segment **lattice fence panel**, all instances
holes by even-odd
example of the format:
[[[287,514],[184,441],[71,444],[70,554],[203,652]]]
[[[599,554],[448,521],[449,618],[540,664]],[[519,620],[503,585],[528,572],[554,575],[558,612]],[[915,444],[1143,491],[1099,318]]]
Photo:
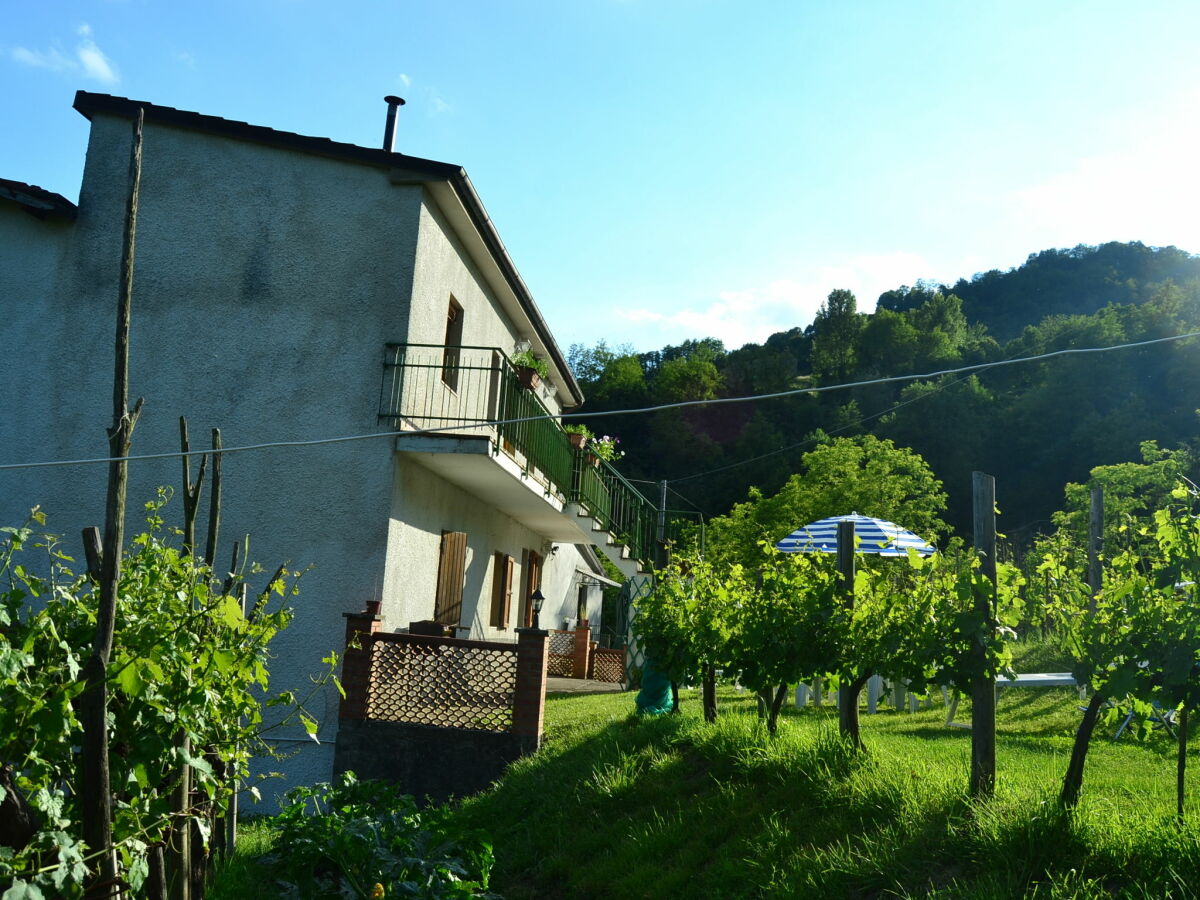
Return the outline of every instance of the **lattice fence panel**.
[[[517,668],[516,647],[491,649],[443,644],[399,643],[376,641],[373,648],[367,718],[384,721],[401,722],[467,729],[506,732],[511,730]]]
[[[569,631],[551,630],[549,634],[547,669],[547,676],[572,677],[574,673],[574,658],[575,632]]]
[[[624,650],[598,647],[593,649],[592,678],[597,681],[619,683],[625,680]]]

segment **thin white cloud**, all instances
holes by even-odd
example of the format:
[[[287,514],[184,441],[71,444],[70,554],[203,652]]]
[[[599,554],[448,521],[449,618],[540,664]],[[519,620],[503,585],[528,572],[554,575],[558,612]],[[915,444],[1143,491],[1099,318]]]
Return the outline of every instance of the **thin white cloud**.
[[[84,40],[77,50],[77,55],[85,76],[89,77],[102,83],[112,85],[119,81],[119,77],[111,62],[92,40]]]
[[[852,290],[858,299],[860,311],[872,312],[878,295],[887,290],[935,275],[926,259],[916,254],[896,252],[880,254],[862,254],[824,266],[799,278],[780,278],[760,285],[718,292],[716,299],[695,306],[672,311],[663,311],[641,307],[619,307],[614,311],[618,319],[636,327],[636,344],[641,347],[675,344],[690,338],[718,337],[731,349],[750,343],[760,343],[774,333],[810,324],[831,290],[842,288]]]
[[[400,73],[397,80],[401,87],[408,89],[410,87],[412,82],[410,76],[404,73]]]
[[[1041,182],[1014,193],[1004,211],[1015,224],[1020,223],[1031,247],[1066,246],[1115,240],[1139,240],[1152,245],[1174,244],[1192,252],[1200,251],[1200,219],[1194,211],[1200,206],[1200,169],[1195,162],[1200,156],[1200,91],[1171,104],[1171,115],[1130,130],[1130,140],[1114,150],[1079,159],[1072,165]]]
[[[77,33],[80,38],[73,55],[68,55],[55,46],[44,52],[21,47],[14,48],[10,55],[16,62],[36,68],[44,68],[51,71],[78,74],[106,85],[116,85],[120,79],[116,67],[93,40],[91,25],[84,23],[77,28]]]
[[[16,47],[11,51],[11,55],[14,60],[28,66],[47,69],[58,72],[72,70],[77,67],[77,63],[64,55],[55,48],[45,52],[33,51],[23,47]]]
[[[435,115],[440,115],[451,111],[452,107],[439,95],[435,92],[431,91],[428,96],[428,107],[431,113]]]

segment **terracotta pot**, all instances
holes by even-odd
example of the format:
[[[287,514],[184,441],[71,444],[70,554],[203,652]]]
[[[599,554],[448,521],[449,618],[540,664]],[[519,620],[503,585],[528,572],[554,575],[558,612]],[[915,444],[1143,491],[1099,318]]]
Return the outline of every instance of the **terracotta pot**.
[[[594,454],[588,453],[585,458],[588,463],[594,467],[599,467],[600,462],[600,458]]]
[[[531,367],[517,366],[515,369],[518,380],[522,386],[529,390],[535,390],[540,386],[541,380],[537,370]]]
[[[568,436],[571,446],[576,449],[582,449],[586,446],[587,440],[587,436],[580,433],[569,433]]]

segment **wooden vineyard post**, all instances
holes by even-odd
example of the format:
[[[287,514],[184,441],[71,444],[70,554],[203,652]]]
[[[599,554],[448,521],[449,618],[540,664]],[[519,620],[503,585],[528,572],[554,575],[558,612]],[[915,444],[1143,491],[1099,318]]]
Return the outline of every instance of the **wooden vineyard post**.
[[[128,406],[129,390],[129,348],[137,215],[140,187],[144,112],[139,109],[134,125],[130,164],[130,188],[125,221],[114,357],[113,423],[108,432],[110,456],[97,624],[92,654],[85,666],[86,689],[80,699],[80,718],[83,731],[81,773],[81,814],[84,839],[90,853],[100,853],[87,892],[88,898],[113,897],[119,892],[119,875],[112,843],[112,795],[110,781],[107,724],[107,668],[111,655],[122,554],[129,454],[133,432],[144,402],[140,397],[131,411]]]
[[[222,480],[221,482],[222,442],[220,429],[213,427],[211,436],[212,442],[212,474],[210,488],[210,505],[205,560],[210,569],[214,566],[218,542],[220,518]]]
[[[230,779],[229,788],[230,794],[224,819],[220,822],[221,826],[220,830],[223,836],[224,853],[227,857],[232,856],[236,849],[238,822],[240,780],[235,776]],[[247,587],[244,583],[239,587],[240,601],[240,606],[243,616],[247,613]],[[239,728],[244,726],[244,718],[239,717]],[[219,435],[215,440],[219,443]]]
[[[1081,791],[1088,747],[1107,695],[1102,691],[1092,694],[1079,726],[1059,798],[1062,805],[1069,808],[1077,804]],[[1097,597],[1103,585],[1103,579],[1100,555],[1102,551],[1104,524],[1103,488],[1095,487],[1091,492],[1088,551],[1088,581],[1090,593],[1088,615],[1095,616]]]
[[[1090,497],[1088,556],[1088,582],[1091,593],[1089,611],[1094,615],[1096,607],[1096,598],[1102,587],[1102,572],[1101,557],[1103,549],[1104,514],[1104,487],[1098,486],[1092,489]]]
[[[853,521],[844,520],[838,522],[837,547],[837,564],[840,575],[840,585],[847,607],[852,610],[854,605],[855,555],[855,525]],[[838,693],[840,733],[851,740],[856,747],[861,743],[859,727],[858,694],[849,690],[849,684],[842,686]]]
[[[996,772],[996,717],[995,674],[987,660],[987,645],[996,629],[995,608],[997,574],[996,563],[995,484],[993,477],[981,472],[973,472],[973,530],[975,551],[980,560],[982,573],[990,583],[990,591],[976,595],[975,611],[981,620],[981,637],[971,649],[976,665],[972,667],[976,675],[972,688],[972,750],[969,793],[976,798],[992,796],[995,788]]]

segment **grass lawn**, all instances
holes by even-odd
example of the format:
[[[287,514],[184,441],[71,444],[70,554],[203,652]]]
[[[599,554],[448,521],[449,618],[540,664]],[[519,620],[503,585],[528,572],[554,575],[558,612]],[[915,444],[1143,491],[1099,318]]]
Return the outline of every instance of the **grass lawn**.
[[[1006,690],[999,699],[998,796],[990,803],[973,806],[964,800],[970,754],[970,732],[944,727],[944,706],[912,714],[887,711],[861,719],[869,754],[857,759],[838,742],[833,708],[788,710],[775,740],[758,723],[753,695],[728,688],[721,692],[721,718],[711,727],[701,720],[698,692],[685,692],[681,716],[637,720],[631,694],[561,697],[547,701],[545,749],[517,763],[494,790],[466,801],[459,814],[464,823],[490,833],[498,860],[492,887],[507,897],[723,897],[1192,897],[1200,886],[1200,815],[1180,828],[1174,820],[1174,743],[1160,733],[1111,742],[1117,724],[1102,726],[1091,750],[1082,803],[1074,815],[1063,814],[1054,801],[1080,716],[1073,689]],[[969,722],[970,706],[964,700],[956,719]],[[1200,773],[1192,769],[1187,782],[1194,795]]]
[[[834,708],[785,709],[777,738],[770,738],[757,717],[754,695],[727,686],[720,691],[720,719],[712,726],[702,722],[698,691],[684,691],[682,714],[650,720],[635,717],[633,694],[567,695],[547,700],[545,745],[539,753],[515,763],[494,789],[465,801],[454,815],[462,825],[489,835],[497,858],[491,888],[510,900],[524,898],[955,897],[1081,897],[1186,898],[1200,895],[1200,813],[1189,814],[1183,827],[1174,820],[1175,744],[1161,732],[1111,741],[1117,722],[1100,725],[1091,749],[1080,808],[1068,815],[1054,802],[1080,718],[1076,693],[1069,689],[1003,690],[998,705],[998,788],[994,801],[974,805],[965,800],[971,733],[945,726],[943,705],[913,714],[891,711],[861,718],[868,753],[856,757],[838,740]],[[211,900],[273,895],[250,858],[269,849],[273,837],[268,820],[242,830],[243,843],[209,895]],[[1193,761],[1187,775],[1189,795],[1200,810],[1200,766]],[[1060,660],[1038,658],[1037,670],[1063,670]],[[970,722],[970,703],[964,700],[955,719]]]

